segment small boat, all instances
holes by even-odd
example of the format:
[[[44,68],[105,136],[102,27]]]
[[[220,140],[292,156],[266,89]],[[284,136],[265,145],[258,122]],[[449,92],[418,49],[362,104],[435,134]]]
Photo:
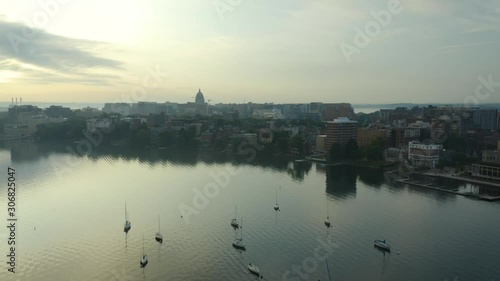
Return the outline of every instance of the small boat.
[[[327,216],[325,222],[324,221],[325,226],[329,228],[330,226],[331,228],[331,223],[329,217],[329,205],[327,200]]]
[[[160,216],[158,216],[158,219],[159,231],[156,233],[155,240],[161,244],[163,241],[163,237],[160,231]]]
[[[241,220],[241,227],[240,225],[241,230],[241,234],[240,238],[235,238],[235,239],[232,244],[233,246],[234,247],[240,250],[246,250],[246,244],[243,242],[242,229],[243,231],[242,222]]]
[[[140,264],[141,268],[147,267],[146,266],[148,263],[148,259],[147,255],[143,255],[141,259]]]
[[[143,237],[143,254],[141,258],[140,263],[141,268],[147,267],[146,266],[148,263],[148,258],[146,254],[144,252],[144,234]]]
[[[128,233],[128,232],[131,228],[131,224],[129,220],[128,221],[128,216],[126,204],[125,202],[125,215],[126,221],[124,225],[124,232],[127,233]]]
[[[324,223],[326,225],[324,226],[331,227],[331,223],[329,219],[329,218],[328,216]]]
[[[276,211],[280,211],[278,210],[280,209],[278,203],[278,198],[277,200],[278,196],[277,190],[276,189],[276,202],[274,206],[274,210]]]
[[[248,268],[248,269],[250,272],[251,273],[257,276],[257,277],[261,277],[260,271],[258,267],[251,263],[249,263]]]
[[[239,226],[239,225],[236,218],[237,218],[237,208],[235,205],[235,216],[231,221],[231,226],[234,228],[238,228]]]
[[[374,242],[374,246],[380,249],[387,250],[385,251],[390,251],[391,247],[390,245],[386,243],[386,240],[375,240]]]

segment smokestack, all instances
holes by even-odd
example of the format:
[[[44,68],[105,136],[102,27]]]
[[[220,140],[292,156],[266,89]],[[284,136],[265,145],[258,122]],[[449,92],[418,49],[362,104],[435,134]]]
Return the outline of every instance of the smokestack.
[[[20,103],[22,106],[22,96],[20,99]]]
[[[16,106],[18,103],[17,97],[16,96]]]

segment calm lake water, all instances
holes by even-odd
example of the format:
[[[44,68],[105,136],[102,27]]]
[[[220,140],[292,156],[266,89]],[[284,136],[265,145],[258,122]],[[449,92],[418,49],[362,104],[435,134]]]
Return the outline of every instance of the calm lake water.
[[[66,280],[256,280],[245,268],[250,262],[256,264],[266,280],[281,280],[288,270],[287,280],[328,280],[328,268],[333,280],[500,280],[500,205],[408,186],[388,186],[380,171],[343,167],[326,167],[312,163],[295,164],[285,159],[270,156],[249,161],[229,161],[226,156],[149,150],[124,154],[114,151],[77,158],[61,150],[48,149],[29,142],[2,144],[0,151],[1,174],[0,209],[2,224],[7,224],[7,166],[16,169],[17,197],[17,262],[15,274],[7,272],[6,258],[8,246],[5,237],[6,227],[0,228],[0,280]],[[230,245],[237,234],[229,223],[235,215],[235,204],[239,218],[243,218],[243,239],[247,245],[247,252],[238,252]],[[392,246],[392,253],[384,254],[373,247],[373,239],[386,239]],[[132,226],[127,236],[123,231],[125,201]],[[144,270],[140,269],[139,261],[142,254],[143,234],[145,251],[150,261]],[[159,214],[164,241],[160,246],[154,239],[158,226]],[[333,227],[328,230],[323,223],[328,211]],[[327,255],[327,263],[314,257],[319,248],[321,255]],[[273,211],[277,189],[280,212]],[[293,270],[302,266],[300,274]],[[186,211],[181,219],[181,209]]]

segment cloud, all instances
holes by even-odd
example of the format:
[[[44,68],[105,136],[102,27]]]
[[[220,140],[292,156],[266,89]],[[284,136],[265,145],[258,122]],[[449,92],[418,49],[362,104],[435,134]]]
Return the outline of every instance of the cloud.
[[[63,82],[101,84],[107,84],[107,80],[117,78],[117,76],[100,74],[99,72],[122,69],[122,63],[116,60],[105,58],[95,53],[109,47],[106,43],[70,38],[52,34],[40,29],[31,29],[19,23],[0,21],[0,34],[5,35],[0,38],[0,64],[2,68],[21,72],[29,82],[42,81],[46,83],[59,83]]]

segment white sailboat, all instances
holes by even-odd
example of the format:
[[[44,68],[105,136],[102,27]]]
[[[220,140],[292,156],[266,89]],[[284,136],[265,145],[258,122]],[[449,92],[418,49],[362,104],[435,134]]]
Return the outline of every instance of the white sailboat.
[[[391,246],[387,243],[385,239],[383,240],[375,240],[374,242],[374,246],[378,248],[386,251],[390,251],[391,250]]]
[[[324,223],[328,228],[331,227],[331,223],[329,217],[329,204],[327,200],[327,215],[326,219]]]
[[[155,240],[160,243],[164,242],[163,241],[163,237],[160,231],[160,216],[158,216],[158,221],[159,229],[157,233],[156,232]]]
[[[131,224],[128,218],[127,207],[125,202],[125,217],[126,221],[124,225],[124,232],[127,233],[128,233],[128,232],[131,228]]]
[[[260,271],[258,267],[251,263],[249,263],[248,267],[247,267],[250,272],[251,273],[257,276],[257,277],[261,277]]]
[[[235,206],[235,216],[231,221],[231,226],[234,228],[238,228],[239,226],[239,225],[237,221],[237,206]]]
[[[276,202],[274,206],[274,210],[277,211],[281,210],[280,209],[278,203],[278,193],[276,189]]]
[[[234,247],[241,250],[246,250],[246,245],[243,241],[242,230],[243,232],[242,219],[241,222],[240,226],[241,230],[241,233],[240,238],[236,237],[232,244],[233,246]]]
[[[144,251],[144,234],[143,236],[143,254],[141,258],[140,263],[141,268],[144,268],[148,263],[148,258]]]

